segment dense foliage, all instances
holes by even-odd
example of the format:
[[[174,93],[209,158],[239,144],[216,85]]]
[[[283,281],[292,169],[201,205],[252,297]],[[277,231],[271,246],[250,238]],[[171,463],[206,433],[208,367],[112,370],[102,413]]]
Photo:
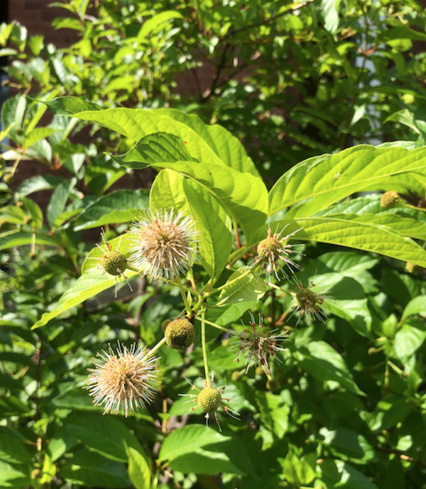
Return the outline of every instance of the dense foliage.
[[[12,60],[8,70],[11,88],[19,92],[4,104],[2,112],[1,256],[0,383],[0,487],[58,488],[275,487],[410,489],[422,487],[426,472],[424,356],[426,296],[424,269],[426,161],[424,109],[424,56],[414,43],[424,40],[422,8],[416,2],[247,2],[243,8],[236,2],[159,2],[73,0],[63,5],[69,16],[54,20],[56,27],[76,30],[78,41],[59,50],[15,23],[0,27],[0,42]],[[154,352],[159,361],[155,397],[146,396],[145,409],[103,415],[104,406],[95,406],[85,388],[95,355],[118,343],[129,347],[134,343]],[[198,252],[165,278],[140,252],[148,224],[130,225],[156,213],[162,219],[180,211],[187,252],[197,243]],[[38,175],[22,180],[24,165],[39,165]],[[267,350],[259,349],[252,336],[261,327]],[[220,389],[221,397],[199,397],[204,387]],[[188,77],[194,77],[197,90],[184,92]],[[189,319],[172,332],[169,320]],[[212,72],[209,83],[204,82],[200,65]],[[188,231],[193,222],[198,234],[195,239]],[[50,196],[45,209],[40,197]]]

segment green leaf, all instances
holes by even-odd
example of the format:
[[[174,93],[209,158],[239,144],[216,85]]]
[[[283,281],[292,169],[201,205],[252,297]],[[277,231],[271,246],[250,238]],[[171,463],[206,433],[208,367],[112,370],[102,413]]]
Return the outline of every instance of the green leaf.
[[[325,342],[321,341],[313,341],[308,344],[301,347],[298,351],[294,352],[294,356],[298,359],[302,367],[304,368],[315,378],[322,381],[336,383],[345,389],[353,393],[363,394],[356,384],[341,355],[331,346]]]
[[[403,362],[420,348],[426,339],[426,331],[423,324],[411,324],[407,323],[403,324],[396,334],[394,340],[394,350],[397,357]]]
[[[265,294],[266,290],[265,282],[259,275],[255,275],[251,270],[251,267],[242,267],[231,275],[223,287],[220,293],[218,302],[215,307],[218,307],[243,302],[247,302],[260,299]]]
[[[200,425],[190,425],[173,431],[168,435],[163,444],[160,451],[159,458],[160,461],[168,460],[170,462],[177,458],[187,454],[193,454],[199,451],[201,448],[212,445],[222,444],[231,438],[222,435],[211,428]]]
[[[25,136],[22,143],[22,148],[26,149],[30,147],[37,142],[42,139],[46,138],[59,130],[53,128],[47,127],[39,127],[41,128],[36,128],[31,131],[29,135]]]
[[[76,118],[101,124],[108,128],[134,140],[138,141],[145,136],[155,133],[167,133],[167,135],[172,135],[183,141],[188,151],[195,159],[199,160],[203,159],[207,161],[225,166],[221,160],[200,136],[188,126],[177,121],[154,110],[115,108],[116,109],[98,110],[70,111],[69,114]],[[82,102],[72,97],[62,97],[46,103],[55,112],[56,106],[62,104],[62,99],[66,98],[67,107],[74,109],[74,101],[77,100],[77,105]]]
[[[422,295],[414,298],[408,303],[403,312],[402,316],[401,321],[403,321],[412,315],[419,314],[424,317],[426,316],[426,295]]]
[[[325,23],[324,27],[328,31],[333,34],[337,32],[339,24],[339,13],[338,9],[339,9],[340,0],[322,0],[321,5],[321,9],[324,17]]]
[[[244,475],[244,472],[233,464],[228,455],[217,448],[217,451],[211,450],[208,451],[201,448],[199,448],[196,452],[183,455],[172,460],[169,464],[170,468],[173,470],[187,474],[195,473],[195,474],[218,475],[224,473]]]
[[[142,26],[137,36],[137,41],[140,42],[147,38],[154,30],[162,24],[170,21],[176,19],[183,19],[182,15],[178,11],[172,10],[166,10],[155,15],[151,18],[145,21]]]
[[[154,110],[132,109],[119,108],[106,110],[77,112],[72,116],[85,120],[99,123],[130,138],[140,142],[124,156],[115,158],[126,164],[154,164],[159,168],[170,168],[196,181],[212,192],[229,214],[240,224],[250,243],[255,242],[258,230],[265,223],[267,208],[267,190],[262,180],[249,173],[242,173],[226,166],[206,142],[188,126],[161,114]],[[146,141],[138,141],[145,136],[157,132],[176,136],[183,141],[191,157],[191,161],[186,160],[174,162],[175,152],[165,161],[161,161],[164,157],[161,150],[158,155],[149,153],[151,159],[147,160],[146,151],[140,153],[139,149]],[[148,149],[155,139],[159,145],[164,144],[165,134],[149,139]],[[153,158],[159,159],[156,163]]]
[[[1,461],[13,464],[23,464],[27,466],[31,464],[31,458],[20,435],[16,432],[9,428],[1,426],[0,429],[0,459]]]
[[[120,283],[125,279],[118,277],[113,277],[106,274],[101,276],[101,272],[91,272],[83,275],[78,279],[74,283],[64,294],[52,310],[43,314],[40,320],[35,323],[32,328],[34,329],[45,325],[50,321],[59,315],[76,306],[105,290],[113,286],[115,282]],[[132,271],[128,270],[124,273],[127,278],[133,277],[137,273]]]
[[[49,101],[39,101],[47,105],[50,110],[59,115],[71,115],[78,112],[84,111],[88,111],[101,110],[100,107],[93,103],[86,102],[81,99],[77,97],[67,96],[59,97]]]
[[[160,132],[149,134],[137,142],[133,148],[123,155],[111,155],[117,162],[123,166],[134,169],[142,169],[148,166],[163,162],[190,161],[197,161],[189,153],[181,138],[171,134]]]
[[[60,476],[68,482],[89,487],[116,488],[121,488],[128,487],[130,482],[127,475],[127,471],[124,463],[117,462],[103,457],[86,449],[82,449],[75,453],[72,458],[68,459],[64,466],[61,469]]]
[[[183,176],[171,170],[162,170],[155,180],[150,193],[150,207],[157,209],[168,209],[172,208],[195,218],[199,235],[199,258],[202,265],[211,277],[217,276],[222,271],[226,264],[232,248],[232,234],[230,230],[230,220],[226,213],[215,198],[202,187],[193,181],[186,181]]]
[[[377,489],[377,486],[370,481],[367,477],[347,463],[340,460],[324,460],[320,466],[322,474],[322,480],[331,488],[343,487],[346,489]]]
[[[32,193],[40,191],[57,187],[64,180],[54,175],[37,175],[39,176],[32,177],[24,181],[18,189],[17,193],[21,196],[26,196]]]
[[[267,190],[261,179],[247,173],[241,173],[229,168],[224,167],[223,163],[217,164],[208,160],[202,161],[176,161],[179,150],[174,151],[171,147],[163,148],[166,141],[172,141],[169,134],[156,134],[142,139],[136,146],[123,156],[113,157],[120,163],[133,168],[150,164],[158,168],[170,169],[180,173],[203,187],[209,192],[213,194],[220,203],[240,225],[250,241],[255,241],[260,229],[266,220],[267,204]],[[177,138],[173,138],[174,145]],[[152,145],[153,140],[156,144]]]
[[[75,185],[77,181],[74,177],[68,181],[64,181],[58,185],[52,195],[51,199],[47,208],[47,217],[49,225],[53,227],[58,216],[64,211],[66,203],[69,197],[70,192]]]
[[[129,446],[127,451],[128,455],[128,473],[130,480],[135,487],[135,489],[151,489],[151,478],[150,465],[145,454]]]
[[[314,276],[315,284],[310,289],[319,294],[324,294],[323,306],[330,312],[348,321],[359,334],[370,337],[371,324],[372,320],[365,295],[362,287],[355,279],[348,276],[344,273],[328,273]]]
[[[127,447],[136,451],[143,450],[135,436],[124,423],[111,416],[104,416],[101,414],[91,414],[87,413],[83,416],[76,414],[72,414],[65,420],[65,427],[89,449],[109,459],[120,461],[127,462],[128,458]]]
[[[185,124],[193,129],[211,148],[221,159],[226,165],[240,172],[246,172],[259,177],[259,174],[253,162],[246,152],[241,142],[222,126],[218,125],[207,125],[198,117],[194,115],[189,115],[183,112],[173,109],[158,109],[157,112],[168,116]]]
[[[115,224],[137,220],[141,211],[148,209],[148,205],[149,199],[147,190],[143,189],[141,190],[118,190],[102,197],[84,210],[78,217],[75,227],[76,231],[86,229],[103,226],[109,224]]]
[[[256,392],[255,394],[257,405],[258,403],[262,425],[270,430],[278,439],[282,439],[288,430],[289,421],[290,407],[282,396],[273,394],[269,392],[266,393],[262,392]]]
[[[256,241],[265,222],[267,209],[267,192],[262,180],[247,173],[243,174],[229,168],[225,170],[222,165],[217,165],[212,163],[180,162],[173,163],[157,163],[156,167],[168,168],[180,173],[201,185],[211,192],[232,217],[239,223],[250,245]]]
[[[305,218],[285,219],[274,224],[279,231],[285,226],[288,234],[299,230],[293,239],[318,241],[377,253],[404,261],[411,261],[421,266],[426,266],[426,250],[409,238],[402,236],[386,226],[353,220],[347,216],[340,215],[339,217],[331,216]]]
[[[31,480],[30,473],[31,465],[15,464],[11,464],[4,462],[0,460],[0,487],[12,487],[21,488],[27,486],[31,484]]]
[[[388,148],[375,148],[371,146],[363,145],[347,149],[337,154],[312,158],[298,164],[282,176],[271,190],[269,198],[271,215],[282,209],[309,199],[311,200],[296,209],[292,214],[301,217],[309,216],[356,192],[377,189],[381,189],[383,178],[392,177],[397,183],[399,175],[419,173],[425,176],[426,170],[426,147],[420,148],[410,151],[400,147]]]
[[[320,434],[324,439],[324,448],[328,448],[330,447],[339,455],[343,454],[351,457],[352,458],[361,460],[365,462],[375,458],[374,450],[370,443],[360,434],[352,430],[345,427],[338,427],[332,431],[325,427],[324,427],[320,429]]]
[[[36,244],[39,245],[46,245],[55,247],[59,247],[55,240],[47,236],[42,236],[38,234],[34,233],[24,232],[15,232],[13,233],[5,234],[0,236],[0,250],[5,250],[14,247]]]
[[[300,457],[290,451],[283,462],[283,473],[285,480],[298,486],[309,484],[315,479],[316,473],[316,465],[315,454],[309,454],[305,457]]]

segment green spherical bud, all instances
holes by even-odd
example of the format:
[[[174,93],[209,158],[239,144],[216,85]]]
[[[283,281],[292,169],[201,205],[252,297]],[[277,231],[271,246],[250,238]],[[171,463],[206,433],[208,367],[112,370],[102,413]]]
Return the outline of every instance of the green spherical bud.
[[[383,208],[391,208],[398,204],[400,199],[398,193],[395,191],[390,191],[386,192],[381,196],[380,203]]]
[[[258,244],[257,251],[258,257],[262,260],[268,259],[268,257],[276,255],[282,247],[278,239],[274,236],[270,236],[263,240]]]
[[[202,412],[207,414],[214,413],[220,407],[222,400],[221,392],[217,389],[212,387],[207,387],[200,391],[197,399],[199,407],[201,408]]]
[[[118,276],[122,274],[126,270],[127,266],[127,260],[124,254],[117,251],[109,251],[102,257],[101,264],[104,270],[109,274],[114,276]]]
[[[167,345],[173,349],[180,350],[184,350],[193,344],[195,336],[195,332],[192,323],[187,319],[176,319],[168,323],[164,333]]]

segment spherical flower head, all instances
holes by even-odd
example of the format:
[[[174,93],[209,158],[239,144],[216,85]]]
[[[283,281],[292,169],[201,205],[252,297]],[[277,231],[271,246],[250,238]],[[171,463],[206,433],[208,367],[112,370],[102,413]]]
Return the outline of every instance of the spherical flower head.
[[[300,268],[297,264],[292,261],[289,257],[293,252],[292,246],[288,242],[290,237],[296,233],[297,231],[286,236],[282,236],[282,233],[273,233],[269,228],[267,237],[264,240],[260,241],[257,247],[257,257],[256,261],[260,264],[261,269],[265,269],[268,275],[274,274],[278,279],[278,270],[282,268],[283,265],[287,265],[292,272],[292,268]]]
[[[183,318],[184,319],[176,319],[168,323],[168,324],[165,330],[165,335],[166,343],[170,348],[182,351],[186,349],[193,344],[195,337],[195,333],[194,328],[191,322],[187,319]]]
[[[256,323],[252,315],[252,321],[250,326],[239,333],[238,341],[239,354],[238,352],[237,362],[240,354],[245,358],[247,367],[246,372],[253,365],[258,364],[268,373],[270,373],[270,362],[272,357],[275,356],[278,351],[283,351],[283,348],[280,347],[280,343],[285,339],[285,336],[281,334],[275,335],[273,331],[265,331],[261,317],[259,320],[259,326]]]
[[[152,280],[160,278],[172,279],[190,268],[194,262],[196,257],[198,235],[194,220],[189,217],[184,217],[180,214],[175,214],[173,210],[169,211],[152,211],[144,215],[140,222],[136,223],[133,228],[135,234],[134,245],[132,251],[132,260],[137,267]]]
[[[200,391],[197,397],[197,402],[199,406],[203,413],[210,414],[215,413],[221,405],[222,401],[222,396],[219,390],[213,387],[206,387]]]
[[[381,207],[388,209],[388,208],[392,208],[398,204],[400,199],[399,195],[396,191],[386,191],[381,197],[380,201]]]
[[[106,252],[103,256],[101,260],[101,265],[104,270],[109,274],[115,276],[121,276],[127,267],[127,260],[124,254],[118,251],[111,250]]]
[[[90,374],[87,381],[89,390],[95,405],[104,405],[104,413],[117,413],[123,410],[126,417],[129,411],[133,411],[139,407],[143,408],[153,400],[157,382],[156,358],[152,356],[147,358],[145,349],[137,348],[134,344],[129,350],[119,344],[116,352],[109,346],[108,352],[102,351],[94,361],[95,368],[89,370]]]

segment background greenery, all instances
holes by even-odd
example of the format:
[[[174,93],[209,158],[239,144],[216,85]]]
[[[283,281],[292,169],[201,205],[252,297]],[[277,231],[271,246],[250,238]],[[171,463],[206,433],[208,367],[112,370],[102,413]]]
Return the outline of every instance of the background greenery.
[[[91,402],[83,388],[91,358],[109,342],[142,340],[151,347],[162,336],[160,322],[181,312],[178,290],[137,281],[134,295],[122,288],[116,301],[110,289],[37,330],[30,329],[47,310],[51,310],[81,274],[83,260],[104,226],[110,239],[124,231],[140,209],[148,208],[147,188],[153,175],[122,167],[105,153],[124,153],[134,142],[130,137],[107,131],[101,126],[56,114],[52,118],[37,100],[50,100],[59,95],[75,95],[106,108],[118,106],[152,108],[168,106],[199,115],[204,122],[222,124],[239,138],[270,187],[294,162],[361,143],[377,144],[397,140],[408,149],[423,146],[426,133],[424,79],[424,9],[417,2],[244,2],[92,2],[77,0],[64,4],[64,17],[54,21],[55,27],[75,29],[79,40],[63,50],[45,44],[40,35],[29,38],[24,27],[14,24],[0,26],[2,54],[10,56],[10,85],[15,94],[4,104],[2,114],[3,141],[0,225],[2,316],[0,322],[0,407],[2,414],[0,445],[0,487],[149,487],[158,481],[159,487],[274,487],[421,488],[425,478],[425,445],[424,324],[418,314],[425,311],[424,275],[410,273],[399,260],[307,243],[298,279],[313,282],[330,297],[327,320],[320,324],[287,316],[284,324],[291,333],[281,363],[274,364],[274,382],[254,371],[243,376],[224,338],[210,338],[211,367],[242,419],[222,418],[223,432],[202,426],[201,415],[181,418],[189,409],[177,396],[190,388],[183,375],[196,382],[202,375],[202,357],[198,344],[189,360],[164,348],[160,351],[164,385],[153,406],[128,418],[105,416]],[[248,308],[274,325],[291,304],[271,291],[264,301],[233,305],[223,317],[214,318],[222,324],[238,324],[241,315],[246,323]],[[382,214],[376,194],[345,201],[334,213]],[[420,173],[399,186],[409,204],[424,206],[425,179]],[[392,215],[403,214],[424,223],[420,209],[397,208]],[[408,236],[424,241],[424,226],[410,228]],[[37,165],[37,175],[23,180],[27,165]],[[392,189],[384,178],[383,190]]]

